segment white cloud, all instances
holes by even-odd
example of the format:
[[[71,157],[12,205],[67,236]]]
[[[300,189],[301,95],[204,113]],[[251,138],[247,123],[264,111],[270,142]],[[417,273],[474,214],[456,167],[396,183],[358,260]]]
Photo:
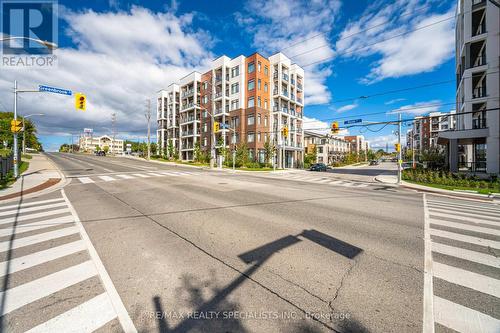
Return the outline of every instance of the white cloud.
[[[330,133],[330,129],[331,127],[330,123],[315,118],[303,116],[303,121],[304,119],[303,126],[304,130],[305,130],[321,134],[326,134]],[[349,135],[349,131],[346,129],[341,129],[337,135],[340,136]]]
[[[439,111],[441,105],[441,101],[439,100],[432,100],[430,101],[424,102],[420,102],[408,105],[402,106],[389,112],[390,113],[392,114],[397,113],[402,113],[415,115],[426,114],[426,113]]]
[[[349,105],[345,105],[341,107],[336,110],[339,114],[340,113],[352,110],[358,107],[358,104],[347,104]]]
[[[58,58],[58,68],[45,70],[3,69],[0,79],[0,100],[9,101],[6,106],[11,107],[13,81],[17,78],[20,88],[33,89],[40,83],[86,93],[88,101],[86,112],[75,111],[72,97],[53,94],[21,94],[19,102],[19,114],[44,112],[44,117],[38,117],[35,121],[39,128],[39,134],[52,135],[64,135],[81,132],[84,127],[91,127],[97,132],[106,132],[105,127],[111,128],[111,114],[116,112],[118,136],[132,136],[145,135],[147,125],[144,115],[146,98],[152,98],[152,134],[156,131],[155,92],[195,69],[206,67],[212,55],[206,48],[210,40],[204,32],[191,31],[191,17],[187,15],[177,17],[170,13],[153,13],[141,7],[132,7],[130,11],[96,13],[92,11],[74,12],[63,9],[62,18],[67,20],[69,26],[67,32],[76,43],[77,48],[61,48],[55,51]]]
[[[389,135],[384,135],[368,138],[366,140],[370,142],[370,145],[371,149],[376,150],[381,149],[385,149],[386,145],[388,146],[390,152],[394,150],[394,143],[395,145],[398,141],[398,137],[396,135],[392,134],[387,134]],[[405,146],[406,139],[406,135],[402,135],[401,140],[402,147],[403,146]]]
[[[399,0],[389,5],[384,2],[377,2],[366,10],[361,19],[349,23],[341,34],[336,44],[336,51],[345,57],[352,57],[359,58],[376,55],[381,58],[373,63],[369,73],[360,81],[369,84],[388,78],[394,78],[432,71],[453,56],[454,48],[454,20],[449,18],[454,16],[454,7],[442,14],[429,12],[429,1],[423,0]],[[408,14],[415,11],[419,14]]]
[[[271,53],[281,51],[299,65],[306,65],[334,55],[330,42],[326,37],[331,30],[341,4],[339,0],[322,0],[308,1],[292,0],[288,1],[274,0],[269,1],[261,0],[248,1],[243,12],[236,14],[236,20],[245,30],[253,36],[253,46],[264,51]],[[333,73],[330,66],[319,64],[305,67],[305,103],[308,105],[329,103],[332,93],[328,90],[326,79]]]
[[[391,105],[395,103],[401,102],[407,100],[404,98],[396,98],[398,99],[393,99],[388,101],[383,104],[387,105]]]

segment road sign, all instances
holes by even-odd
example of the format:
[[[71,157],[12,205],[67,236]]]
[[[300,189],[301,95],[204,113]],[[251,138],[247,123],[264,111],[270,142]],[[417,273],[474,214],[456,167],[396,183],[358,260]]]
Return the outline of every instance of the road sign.
[[[93,133],[93,129],[91,128],[84,128],[84,133]]]
[[[53,87],[43,85],[39,85],[39,91],[42,92],[48,92],[66,95],[70,96],[72,95],[72,91],[70,90]]]
[[[362,122],[362,119],[355,119],[351,120],[345,120],[344,123],[345,125],[350,124],[358,123]]]
[[[224,123],[220,123],[220,129],[229,129],[229,124]]]

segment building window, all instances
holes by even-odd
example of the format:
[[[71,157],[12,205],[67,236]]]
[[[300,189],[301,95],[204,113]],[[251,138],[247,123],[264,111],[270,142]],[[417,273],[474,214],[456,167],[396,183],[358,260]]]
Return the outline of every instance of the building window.
[[[267,76],[269,72],[268,67],[269,66],[264,66],[264,74]]]
[[[206,126],[208,126],[207,123],[204,123],[203,131],[206,132],[207,132],[208,127]]]
[[[248,108],[253,107],[255,106],[255,102],[254,97],[249,97],[248,100],[248,104],[247,106]]]
[[[261,79],[258,79],[258,88],[256,89],[261,90]]]
[[[208,83],[209,82],[205,81],[203,83],[203,88],[204,90],[208,89]]]
[[[239,76],[239,66],[236,66],[232,68],[231,71],[231,77],[234,78],[234,77]]]
[[[257,139],[258,142],[261,142],[261,132],[258,132]]]
[[[247,120],[247,125],[254,125],[255,121],[255,118],[253,114],[249,114],[251,115],[248,115]]]
[[[258,96],[257,101],[257,106],[260,107],[261,107],[261,98],[262,97]]]
[[[205,110],[204,112],[203,110],[203,117],[206,118],[207,118],[208,114],[209,113]]]
[[[265,116],[264,121],[264,126],[267,126],[268,124],[268,116]],[[267,101],[266,102],[267,104]]]
[[[261,72],[261,63],[259,60],[258,65],[258,72]]]
[[[237,83],[235,83],[231,85],[231,94],[234,94],[239,92],[239,84]]]
[[[255,70],[255,66],[254,62],[252,62],[248,64],[248,73],[253,73]]]
[[[203,146],[207,146],[207,139],[205,136]]]
[[[206,104],[208,103],[208,95],[204,95],[203,98],[203,103]]]
[[[259,125],[261,125],[261,115],[259,112],[257,119],[258,126]]]
[[[268,103],[267,99],[265,99],[264,104],[264,108],[267,109],[268,109]]]
[[[248,133],[247,138],[247,142],[249,143],[253,143],[255,139],[255,134],[253,133]]]
[[[254,89],[255,87],[255,81],[256,80],[252,79],[248,81],[248,89],[249,91]]]
[[[264,92],[268,92],[268,85],[266,82],[264,85]]]
[[[236,116],[232,118],[232,127],[234,128],[239,127],[239,118],[240,117]]]
[[[321,147],[318,147],[318,153],[322,154],[323,152],[323,147],[319,146]]]
[[[232,100],[231,103],[231,110],[235,110],[239,108],[239,99],[235,99],[237,100]]]

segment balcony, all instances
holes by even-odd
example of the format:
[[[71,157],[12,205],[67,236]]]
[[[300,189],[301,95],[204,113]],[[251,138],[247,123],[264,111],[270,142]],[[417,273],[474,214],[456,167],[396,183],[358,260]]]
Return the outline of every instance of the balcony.
[[[472,129],[480,129],[487,128],[487,122],[485,118],[477,118],[472,120]]]
[[[282,95],[286,97],[288,97],[288,91],[282,91]]]
[[[472,98],[474,99],[486,97],[486,86],[479,86],[481,87],[477,87],[473,90],[473,94]]]
[[[291,100],[295,100],[296,97],[295,94],[292,93],[291,96]]]
[[[285,113],[288,113],[288,108],[284,107],[283,106],[281,111]]]
[[[297,83],[297,88],[300,90],[304,89],[303,88],[302,83],[298,82]]]
[[[222,91],[218,92],[216,92],[215,95],[215,99],[221,98],[223,95]]]
[[[297,100],[298,103],[302,104],[303,102],[303,101],[301,97],[298,97]]]
[[[480,55],[476,58],[475,59],[472,63],[471,69],[472,68],[480,66],[485,65],[486,65],[486,54],[481,54],[483,55]]]
[[[273,95],[278,95],[278,90],[274,89],[276,90],[273,90]]]
[[[278,78],[278,72],[277,71],[273,73],[273,78],[276,79]]]
[[[182,95],[183,98],[186,98],[192,96],[194,94],[194,90],[192,88],[191,90],[183,92]]]
[[[292,85],[295,85],[295,79],[291,78],[290,82],[291,82]]]
[[[289,78],[288,74],[283,73],[282,76],[282,78],[283,80],[288,82]]]
[[[216,76],[215,81],[216,83],[220,83],[222,80],[222,76]]]
[[[182,108],[183,112],[185,110],[187,110],[194,107],[196,105],[193,103],[189,103],[182,106]]]
[[[181,119],[181,122],[182,124],[191,122],[195,121],[195,117],[194,116],[192,117],[186,117]]]

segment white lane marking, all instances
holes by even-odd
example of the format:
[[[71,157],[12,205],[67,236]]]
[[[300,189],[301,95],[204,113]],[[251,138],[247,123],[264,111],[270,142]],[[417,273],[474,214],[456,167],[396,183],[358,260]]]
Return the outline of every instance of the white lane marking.
[[[479,223],[492,225],[496,226],[500,226],[500,220],[491,220],[494,218],[488,219],[486,219],[486,217],[478,219],[467,216],[462,216],[455,212],[454,214],[441,213],[436,211],[435,209],[430,209],[430,215],[440,217],[449,218],[457,220],[465,221],[478,224]],[[470,215],[477,216],[477,214],[476,214],[472,214]]]
[[[79,177],[78,179],[81,183],[86,184],[90,183],[94,183],[94,182],[91,178],[87,177]]]
[[[67,197],[63,188],[61,189],[61,193],[68,205],[78,227],[80,231],[80,234],[87,247],[90,256],[96,268],[105,289],[112,303],[124,332],[129,333],[137,333],[137,330],[134,325],[114,285],[90,239],[77,214],[76,211]]]
[[[497,319],[485,314],[452,302],[434,295],[435,314],[436,322],[444,326],[459,332],[467,332],[474,333],[478,332],[485,333],[496,333],[500,332],[500,320]]]
[[[70,212],[68,208],[64,208],[62,209],[52,210],[44,212],[23,215],[16,217],[3,218],[0,223],[0,225],[10,223],[23,221],[33,219],[45,217],[58,214],[66,213]]]
[[[129,175],[123,174],[119,174],[121,175],[115,175],[118,177],[125,179],[134,179],[135,177]]]
[[[20,207],[23,208],[28,207],[45,204],[50,203],[52,203],[61,201],[65,200],[62,198],[55,198],[57,199],[53,199],[38,201],[32,202],[22,203]],[[6,210],[7,209],[11,209],[15,208],[15,209],[19,208],[19,204],[15,204],[15,205],[2,206],[0,207],[0,211]]]
[[[161,171],[159,172],[157,172],[163,175],[170,176],[180,176],[184,174],[181,173],[171,172]]]
[[[136,173],[138,174],[134,174],[132,175],[140,178],[148,178],[151,176],[143,174]]]
[[[40,210],[62,207],[66,206],[66,203],[62,202],[58,203],[50,204],[46,205],[43,205],[27,208],[22,207],[21,209],[17,210],[17,209],[6,211],[4,211],[0,212],[0,216],[5,216],[17,214],[23,214],[29,212]]]
[[[486,265],[498,268],[500,268],[500,259],[492,255],[460,248],[455,247],[447,245],[441,243],[433,242],[432,245],[432,251],[451,256]]]
[[[333,180],[335,181],[331,181],[330,184],[339,185],[337,184],[341,184],[344,182],[339,180]]]
[[[35,235],[21,238],[17,238],[13,240],[12,245],[10,241],[5,241],[0,243],[0,252],[8,251],[10,248],[13,249],[31,245],[54,239],[71,235],[79,233],[77,227],[71,226],[66,228],[60,229],[53,231]]]
[[[110,176],[97,176],[101,179],[107,182],[112,181],[113,181],[116,179]]]
[[[10,312],[37,300],[50,295],[63,289],[83,281],[96,275],[97,273],[95,267],[91,261],[87,261],[85,262],[65,269],[15,287],[0,293],[0,298],[4,299],[4,304],[3,311],[0,315],[4,315]]]
[[[366,187],[370,186],[367,184],[359,183],[355,186],[361,188],[362,187]]]
[[[496,297],[500,297],[500,280],[496,279],[472,272],[451,266],[436,262],[433,262],[433,276],[452,283],[460,285],[487,294],[492,295]]]
[[[452,222],[448,221],[432,219],[433,218],[429,219],[431,224],[435,224],[444,226],[458,229],[471,231],[480,233],[484,233],[492,235],[500,236],[500,230],[482,227],[474,226],[466,224]]]
[[[322,183],[330,182],[332,180],[330,179],[326,178],[328,179],[321,179],[317,180],[317,182]]]
[[[434,333],[435,329],[434,311],[433,302],[433,265],[431,248],[432,242],[429,231],[430,231],[430,226],[427,205],[426,195],[424,192],[423,197],[424,219],[424,281],[423,320],[423,333]]]
[[[150,172],[146,174],[154,176],[159,177],[164,176],[162,174],[151,172]]]
[[[107,294],[103,293],[75,307],[70,310],[59,315],[27,331],[27,333],[65,332],[93,332],[115,318],[116,318],[116,314]]]
[[[346,183],[341,186],[347,187],[349,187],[353,186],[353,184],[349,182],[346,182]]]
[[[491,210],[475,209],[474,209],[470,207],[452,207],[438,204],[429,205],[430,210],[431,209],[436,209],[443,210],[447,212],[456,212],[460,214],[475,212],[474,213],[475,216],[481,215],[480,216],[496,217],[500,215],[500,211]]]
[[[467,208],[471,208],[481,210],[485,210],[497,212],[500,212],[500,207],[492,205],[486,206],[488,205],[476,204],[452,203],[450,202],[436,201],[429,200],[429,205],[440,205],[444,206],[449,207],[452,209],[455,207]]]
[[[17,225],[16,227],[15,234],[20,234],[22,233],[40,229],[47,228],[59,225],[73,222],[73,218],[71,214],[66,216],[60,217],[52,219],[39,221],[33,223]],[[0,237],[6,236],[10,236],[13,234],[14,228],[13,226],[8,226],[10,227],[0,229]]]
[[[500,242],[492,240],[466,235],[451,232],[437,229],[431,229],[430,231],[431,235],[440,237],[447,238],[459,241],[478,245],[488,247],[488,246],[496,249],[500,249]]]
[[[65,244],[37,252],[21,257],[10,260],[10,264],[7,262],[0,262],[0,276],[4,276],[8,265],[9,270],[9,274],[29,268],[53,260],[72,254],[82,251],[86,249],[85,245],[83,241],[79,240],[74,242]]]

